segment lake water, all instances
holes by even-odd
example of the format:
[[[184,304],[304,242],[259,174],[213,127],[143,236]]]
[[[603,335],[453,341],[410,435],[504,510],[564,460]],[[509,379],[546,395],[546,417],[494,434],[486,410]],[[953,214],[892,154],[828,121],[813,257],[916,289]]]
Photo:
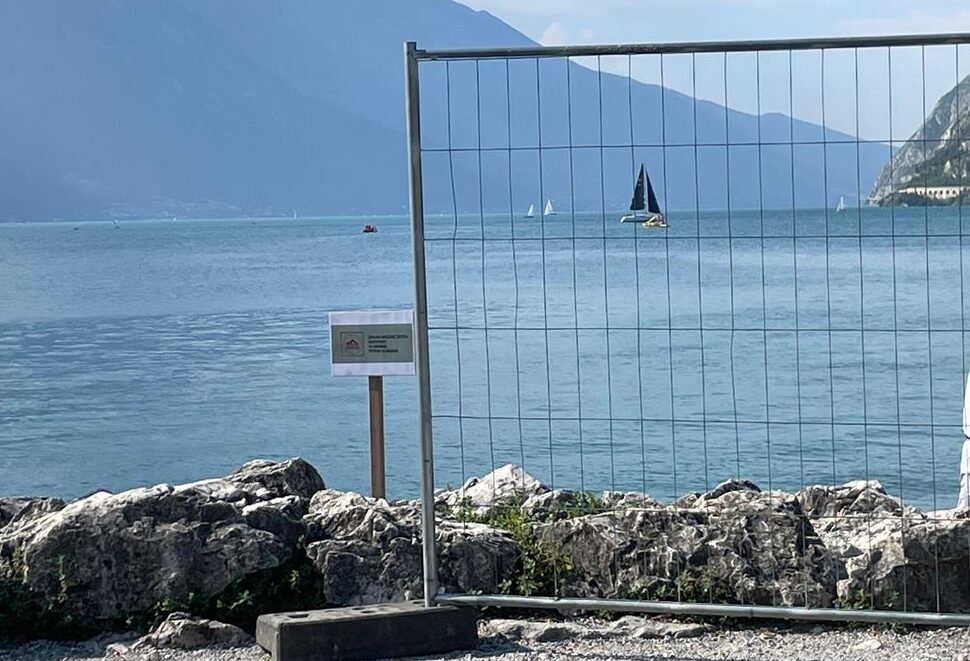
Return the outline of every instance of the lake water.
[[[561,214],[543,221],[515,221],[499,216],[427,219],[437,483],[442,487],[511,460],[556,486],[645,490],[663,500],[739,475],[778,489],[872,477],[909,502],[926,507],[953,506],[957,486],[966,349],[961,214],[958,209],[868,209],[842,214],[807,211],[723,214],[674,214],[671,229],[651,232],[595,214]],[[337,488],[367,490],[366,379],[329,377],[328,311],[411,306],[409,229],[406,218],[333,219],[196,220],[13,224],[0,225],[0,493],[75,496],[91,491],[221,475],[250,458],[304,456]],[[392,497],[415,495],[418,472],[413,378],[386,379],[388,489]],[[362,222],[378,222],[379,234],[360,234]]]

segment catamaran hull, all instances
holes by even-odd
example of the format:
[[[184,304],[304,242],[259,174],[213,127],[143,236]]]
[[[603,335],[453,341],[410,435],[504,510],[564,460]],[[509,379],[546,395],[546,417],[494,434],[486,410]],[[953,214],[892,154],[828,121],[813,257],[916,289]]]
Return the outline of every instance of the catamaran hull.
[[[635,214],[624,215],[620,220],[621,223],[639,223],[645,228],[666,228],[667,224],[663,216],[658,214]]]

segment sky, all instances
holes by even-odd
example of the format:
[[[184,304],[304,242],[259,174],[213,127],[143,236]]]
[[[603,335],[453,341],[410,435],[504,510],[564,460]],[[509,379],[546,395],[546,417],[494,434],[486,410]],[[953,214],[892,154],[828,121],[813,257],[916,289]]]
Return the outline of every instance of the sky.
[[[592,43],[635,43],[660,41],[723,40],[950,32],[970,31],[970,2],[964,0],[782,0],[459,0],[472,8],[487,10],[545,45]]]
[[[490,12],[543,45],[735,40],[958,32],[970,32],[970,0],[725,0],[458,0],[473,8]],[[916,130],[937,99],[970,71],[970,48],[961,46],[958,58],[953,47],[927,48],[925,68],[918,48],[895,51],[891,76],[884,52],[865,53],[860,61],[860,103],[869,105],[861,110],[859,134],[866,139],[903,140]],[[847,85],[854,90],[854,64],[845,53],[832,53],[826,61],[827,125],[855,135],[855,92],[851,101],[847,99]],[[820,124],[821,99],[818,53],[795,57],[794,116]],[[787,112],[791,109],[786,61],[766,56],[762,64],[766,93],[761,97],[762,112]],[[723,75],[716,81],[715,62],[700,63],[698,97],[723,103]],[[664,85],[690,94],[693,83],[688,64],[672,62]],[[633,64],[633,76],[646,82],[659,83],[658,67],[646,61]],[[736,93],[727,105],[750,112],[757,110],[757,94]],[[731,75],[740,79],[751,78],[749,62],[738,56]],[[600,64],[603,68],[626,75],[630,65],[624,57]],[[888,119],[890,79],[893,91],[892,127]],[[925,84],[927,102],[924,110],[921,91]],[[711,75],[703,75],[704,67],[711,69]]]

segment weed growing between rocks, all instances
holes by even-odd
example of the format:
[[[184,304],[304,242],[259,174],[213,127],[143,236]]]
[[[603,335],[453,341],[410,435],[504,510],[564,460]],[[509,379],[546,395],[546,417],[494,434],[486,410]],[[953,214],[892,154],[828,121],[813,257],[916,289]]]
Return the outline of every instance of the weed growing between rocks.
[[[514,572],[500,584],[500,593],[527,596],[556,596],[558,577],[572,570],[572,562],[569,556],[559,553],[554,547],[539,540],[534,527],[549,520],[543,516],[530,513],[523,508],[524,498],[516,495],[498,501],[484,514],[478,514],[469,499],[463,499],[453,508],[446,508],[443,513],[461,522],[485,524],[508,532],[520,548],[521,554]],[[575,517],[589,512],[572,510]]]
[[[834,604],[838,608],[856,610],[866,610],[870,609],[881,610],[902,610],[902,601],[898,592],[894,591],[884,595],[875,596],[865,589],[859,589],[850,591],[848,595],[839,596]]]

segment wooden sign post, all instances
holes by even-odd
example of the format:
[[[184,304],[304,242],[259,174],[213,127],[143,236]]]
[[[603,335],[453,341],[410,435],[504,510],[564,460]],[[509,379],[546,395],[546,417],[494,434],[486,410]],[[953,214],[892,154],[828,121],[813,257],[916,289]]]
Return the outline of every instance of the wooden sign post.
[[[371,493],[373,497],[386,498],[385,482],[384,414],[383,395],[383,376],[376,376],[372,375],[368,377],[369,385],[370,453],[371,483]]]
[[[385,498],[385,441],[383,377],[391,375],[414,375],[413,320],[412,310],[391,311],[331,312],[330,317],[331,355],[331,372],[333,376],[368,376],[371,493],[373,497]]]

